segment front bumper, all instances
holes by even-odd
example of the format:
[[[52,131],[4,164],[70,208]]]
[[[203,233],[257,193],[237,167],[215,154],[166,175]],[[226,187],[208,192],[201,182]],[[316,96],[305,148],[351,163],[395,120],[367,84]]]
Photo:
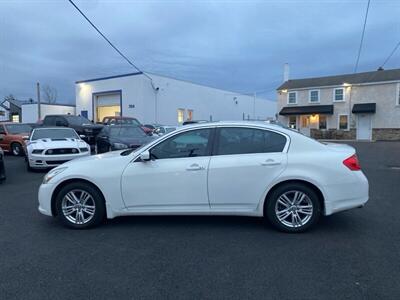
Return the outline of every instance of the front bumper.
[[[368,181],[364,174],[360,171],[353,171],[352,178],[349,182],[335,185],[329,185],[324,187],[325,194],[330,196],[325,200],[325,215],[330,215],[342,211],[359,207],[363,207],[369,199],[369,186]]]
[[[48,216],[52,216],[51,201],[52,195],[56,186],[57,185],[48,183],[46,184],[42,184],[39,189],[38,196],[39,206],[38,208],[39,212],[43,214]]]
[[[87,156],[91,155],[90,154],[89,150],[88,152],[84,152],[75,154],[55,155],[37,155],[31,154],[28,159],[29,166],[32,168],[39,169],[44,169],[54,167],[62,164],[68,161],[78,158]]]

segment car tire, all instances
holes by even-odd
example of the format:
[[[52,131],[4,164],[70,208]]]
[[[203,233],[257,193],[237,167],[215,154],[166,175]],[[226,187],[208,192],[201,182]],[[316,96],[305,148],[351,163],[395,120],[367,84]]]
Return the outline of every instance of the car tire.
[[[70,228],[77,229],[87,229],[98,225],[103,222],[106,215],[105,204],[103,196],[99,190],[90,184],[83,182],[73,182],[63,187],[58,193],[55,198],[56,204],[57,216],[64,225]],[[89,198],[85,197],[89,194]]]
[[[279,186],[273,190],[266,200],[266,204],[264,214],[269,222],[277,229],[284,232],[294,233],[303,232],[314,226],[318,221],[321,214],[321,206],[318,196],[314,190],[305,184],[297,183],[289,183]]]
[[[15,142],[11,144],[11,153],[15,156],[21,156],[25,153],[24,152],[23,148],[21,144],[17,142]]]

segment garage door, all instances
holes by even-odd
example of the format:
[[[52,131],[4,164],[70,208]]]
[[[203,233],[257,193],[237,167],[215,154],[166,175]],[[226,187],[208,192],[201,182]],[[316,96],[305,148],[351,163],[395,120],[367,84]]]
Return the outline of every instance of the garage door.
[[[120,101],[120,93],[109,93],[105,94],[100,94],[95,96],[94,103],[96,115],[95,121],[98,122],[102,121],[104,117],[111,116],[119,116],[121,112]]]

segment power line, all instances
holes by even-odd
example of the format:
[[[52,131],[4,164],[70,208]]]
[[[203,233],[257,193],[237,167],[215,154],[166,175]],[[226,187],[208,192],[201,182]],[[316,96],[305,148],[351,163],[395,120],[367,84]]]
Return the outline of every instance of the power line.
[[[79,8],[72,0],[68,0],[75,8],[86,20],[103,38],[105,40],[106,40],[109,45],[122,57],[133,67],[138,71],[140,72],[149,79],[152,80],[152,78],[144,72],[138,67],[128,58],[105,36],[93,23]]]
[[[364,20],[363,28],[362,33],[360,44],[359,48],[356,62],[354,70],[354,73],[356,73],[358,68],[359,62],[360,57],[363,43],[365,32],[366,26],[369,10],[370,4],[370,0],[368,0],[366,12]]]
[[[384,66],[390,59],[394,54],[399,47],[400,45],[400,41],[399,41],[390,54],[385,60],[383,64],[379,67],[381,68],[385,67]]]

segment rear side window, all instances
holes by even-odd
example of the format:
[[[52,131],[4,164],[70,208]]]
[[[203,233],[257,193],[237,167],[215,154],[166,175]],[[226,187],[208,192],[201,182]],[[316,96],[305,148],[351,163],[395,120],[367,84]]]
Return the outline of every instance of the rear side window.
[[[56,123],[56,117],[52,116],[47,116],[46,118],[45,116],[44,123],[45,125],[49,125],[54,126],[56,125],[55,121]]]
[[[218,131],[218,143],[216,149],[216,155],[248,154],[255,153],[265,153],[282,152],[286,143],[286,137],[280,134],[266,130],[247,128],[220,128]]]

